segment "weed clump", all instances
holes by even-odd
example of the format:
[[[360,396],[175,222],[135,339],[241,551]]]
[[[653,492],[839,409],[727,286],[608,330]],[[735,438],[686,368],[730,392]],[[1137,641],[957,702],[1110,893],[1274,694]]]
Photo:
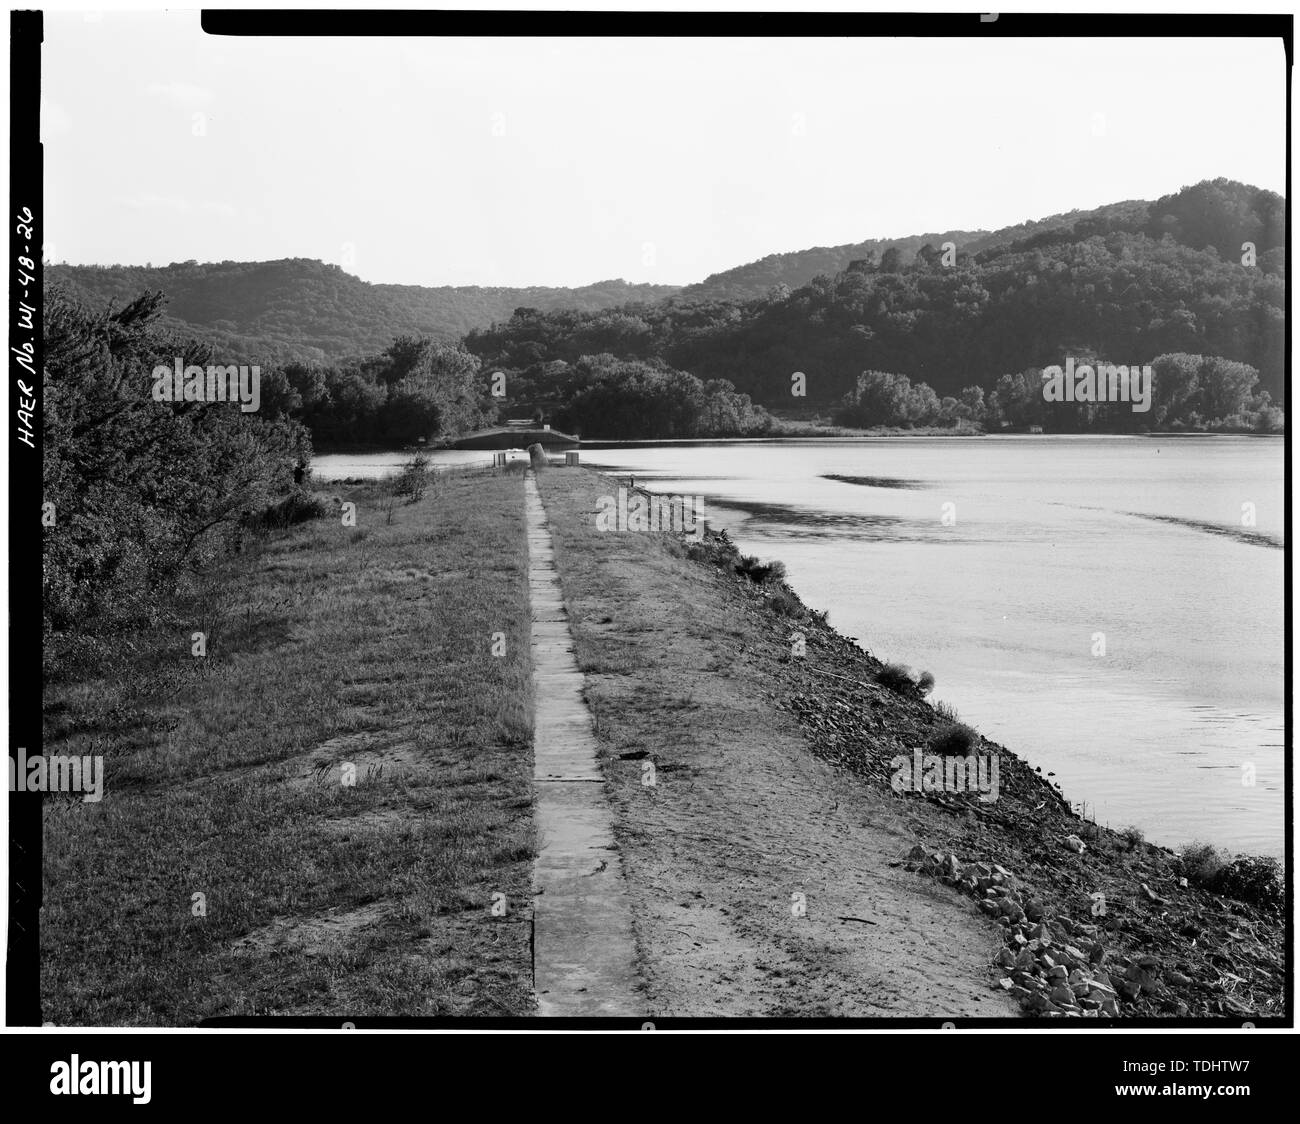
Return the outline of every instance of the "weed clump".
[[[898,663],[890,662],[884,664],[876,674],[876,683],[898,693],[906,693],[914,689],[916,685],[907,667]]]
[[[1131,851],[1137,848],[1145,842],[1145,837],[1141,828],[1135,825],[1130,825],[1118,831],[1119,837],[1123,842],[1127,850]]]
[[[930,752],[943,756],[969,756],[980,743],[980,735],[968,725],[959,722],[950,724],[939,731],[930,741]]]
[[[1190,882],[1212,890],[1221,873],[1231,860],[1230,854],[1208,842],[1191,842],[1183,848],[1179,857],[1179,864],[1182,874]]]
[[[256,513],[246,516],[243,521],[243,526],[256,530],[279,529],[322,517],[327,514],[327,504],[313,493],[300,489],[295,489],[285,496]]]
[[[1204,842],[1193,842],[1184,847],[1179,857],[1179,868],[1188,881],[1210,891],[1270,910],[1282,908],[1284,896],[1280,864],[1277,859],[1266,856],[1242,856],[1235,859],[1226,851]]]
[[[735,572],[758,585],[776,584],[784,581],[786,574],[785,564],[779,561],[761,562],[754,556],[740,555],[734,564]]]
[[[798,597],[788,589],[783,586],[778,588],[770,595],[768,602],[772,609],[784,617],[799,618],[803,615],[803,607]]]
[[[933,704],[936,713],[950,723],[958,723],[961,721],[959,713],[953,705],[945,701],[939,701]]]

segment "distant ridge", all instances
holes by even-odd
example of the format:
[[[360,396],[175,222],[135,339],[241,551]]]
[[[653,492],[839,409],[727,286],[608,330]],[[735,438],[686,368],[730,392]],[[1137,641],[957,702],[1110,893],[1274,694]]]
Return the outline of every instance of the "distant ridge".
[[[798,289],[820,274],[834,275],[846,269],[852,261],[882,254],[892,246],[901,252],[903,264],[911,262],[920,248],[928,243],[937,249],[950,240],[959,252],[975,254],[994,246],[1010,244],[1045,232],[1067,230],[1084,220],[1099,220],[1114,223],[1139,223],[1147,218],[1150,202],[1136,200],[1115,203],[1088,210],[1076,210],[991,231],[952,230],[893,238],[878,238],[856,243],[776,254],[709,276],[704,281],[683,287],[678,297],[684,300],[745,300],[761,297],[780,284]]]
[[[125,304],[147,290],[161,290],[168,296],[165,323],[215,341],[224,359],[257,362],[336,359],[382,351],[398,335],[423,335],[458,339],[471,329],[509,318],[517,307],[595,311],[635,301],[654,301],[677,293],[677,287],[608,280],[577,288],[538,287],[423,286],[367,283],[334,265],[311,259],[295,258],[261,262],[173,263],[165,267],[56,265],[46,267],[47,280],[64,284],[74,297],[93,308]]]
[[[774,254],[682,287],[607,280],[576,288],[548,287],[417,286],[367,283],[335,266],[304,257],[261,262],[173,263],[165,267],[58,265],[46,267],[46,276],[92,308],[126,304],[146,290],[163,291],[168,297],[165,324],[214,342],[226,362],[333,361],[383,351],[399,334],[455,339],[511,320],[516,309],[591,314],[631,306],[623,328],[635,334],[637,308],[753,302],[804,287],[818,277],[836,278],[857,261],[879,262],[885,275],[911,265],[927,245],[938,253],[950,241],[961,260],[983,264],[995,258],[1038,257],[1100,237],[1167,239],[1196,252],[1215,250],[1209,259],[1186,263],[1195,274],[1238,259],[1247,240],[1256,246],[1261,271],[1280,277],[1285,253],[1285,201],[1273,192],[1224,179],[1199,182],[1155,201],[1129,200],[1050,216],[991,231],[953,230]],[[1278,364],[1241,343],[1225,350],[1262,367],[1265,385],[1277,393],[1281,386]],[[1176,342],[1181,350],[1203,348],[1202,336],[1219,332],[1215,310],[1207,305],[1195,330]],[[1248,333],[1251,338],[1273,338],[1276,316],[1266,308]],[[554,356],[540,340],[530,354],[513,356],[520,367]],[[1179,317],[1190,293],[1171,294],[1168,316]],[[1027,277],[1039,267],[1026,259],[1013,266]],[[606,349],[636,355],[637,348],[615,341]],[[910,373],[944,381],[915,362]],[[749,378],[729,370],[721,373],[743,385]],[[1066,292],[1066,305],[1082,307]]]

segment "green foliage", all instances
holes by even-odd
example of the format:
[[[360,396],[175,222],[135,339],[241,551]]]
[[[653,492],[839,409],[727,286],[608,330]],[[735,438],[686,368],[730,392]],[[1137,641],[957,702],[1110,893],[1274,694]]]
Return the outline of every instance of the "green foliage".
[[[162,267],[56,265],[46,271],[92,309],[124,305],[145,290],[162,290],[170,297],[165,323],[211,342],[228,361],[266,365],[320,362],[379,352],[397,336],[459,338],[468,331],[507,318],[519,306],[547,309],[565,307],[593,311],[634,300],[654,300],[675,293],[675,287],[606,281],[579,288],[426,287],[411,285],[370,285],[337,266],[306,258],[263,262],[177,263]]]
[[[1280,423],[1284,361],[1284,250],[1276,219],[1280,198],[1217,180],[1153,203],[1124,204],[979,238],[928,236],[915,242],[958,243],[951,266],[935,253],[864,256],[863,246],[808,253],[828,263],[810,276],[780,268],[777,287],[707,283],[655,304],[630,304],[597,312],[518,310],[509,321],[468,334],[465,346],[491,366],[521,373],[532,391],[566,397],[580,358],[606,352],[622,361],[659,362],[705,381],[722,380],[764,406],[791,406],[791,374],[807,375],[807,406],[833,406],[853,394],[855,406],[871,390],[860,420],[901,425],[979,423],[1043,424],[1047,416],[1039,373],[1042,367],[1093,354],[1122,365],[1151,362],[1154,355],[1189,353],[1218,357],[1260,372],[1259,392],[1242,404],[1233,379],[1226,400],[1186,425],[1214,424],[1244,411],[1250,429]],[[1155,418],[1128,408],[1052,405],[1052,429],[1150,429]],[[1257,265],[1242,264],[1241,244],[1255,241]],[[883,372],[860,390],[863,371]]]
[[[328,505],[317,496],[296,486],[289,494],[269,505],[258,513],[246,515],[242,520],[242,525],[254,530],[282,529],[295,524],[323,517],[329,512]]]
[[[1285,897],[1281,866],[1277,859],[1267,856],[1244,856],[1236,859],[1222,870],[1217,881],[1216,889],[1222,894],[1272,910],[1281,910]]]
[[[1196,194],[1202,184],[1156,202],[1130,201],[1111,204],[1087,212],[1073,211],[989,232],[957,230],[916,235],[898,239],[876,239],[854,244],[777,254],[714,275],[681,291],[680,298],[693,301],[747,301],[765,298],[774,290],[786,292],[808,285],[817,275],[832,275],[852,269],[873,273],[884,262],[891,272],[918,261],[930,270],[944,267],[940,249],[946,241],[954,244],[956,265],[997,247],[1010,246],[1028,248],[1120,230],[1142,231],[1175,209],[1178,198]],[[1274,194],[1222,181],[1214,182],[1251,193],[1252,200],[1262,197],[1264,210],[1274,213],[1282,200]],[[1282,246],[1281,229],[1274,223],[1272,238],[1259,246]],[[892,247],[898,251],[896,257],[881,258]],[[1221,235],[1215,245],[1226,246],[1230,240]],[[1162,225],[1156,238],[1167,230]]]
[[[1280,909],[1285,900],[1280,863],[1274,858],[1265,856],[1242,856],[1235,859],[1226,851],[1204,842],[1195,842],[1183,847],[1178,863],[1184,877],[1207,890],[1272,910]]]
[[[1212,890],[1220,874],[1231,860],[1230,855],[1225,851],[1207,842],[1193,842],[1183,848],[1179,857],[1179,865],[1183,875],[1191,882]]]
[[[1125,844],[1127,850],[1133,850],[1142,844],[1145,840],[1145,835],[1141,828],[1135,825],[1131,825],[1120,830],[1118,834]]]
[[[842,407],[835,417],[837,424],[853,427],[928,425],[938,423],[945,408],[930,387],[923,383],[913,385],[907,376],[878,371],[866,371],[859,375],[856,387],[846,396]],[[955,398],[944,399],[949,424],[956,424],[958,403]]]
[[[842,425],[945,428],[958,432],[1041,425],[1050,432],[1171,429],[1277,432],[1283,428],[1285,333],[1284,200],[1272,193],[1222,179],[1197,184],[1152,202],[1129,201],[989,232],[951,231],[773,256],[680,290],[607,281],[582,289],[461,289],[365,284],[334,266],[300,259],[260,263],[174,264],[167,267],[51,267],[96,308],[133,301],[142,290],[166,289],[172,299],[163,325],[186,328],[217,344],[224,359],[263,365],[265,416],[301,420],[319,448],[405,445],[452,436],[494,420],[499,402],[488,395],[487,373],[506,373],[511,416],[555,416],[557,428],[595,438],[748,436],[772,431],[768,407],[839,410]],[[1157,367],[1151,412],[1135,413],[1127,404],[1046,403],[1039,373],[1069,357]],[[793,373],[805,374],[807,398],[791,398]],[[1255,246],[1255,265],[1242,262],[1246,242]]]
[[[783,562],[776,560],[764,563],[754,556],[741,555],[737,558],[734,564],[735,572],[755,583],[761,585],[783,582],[787,573]]]
[[[288,415],[308,426],[318,449],[373,446],[397,447],[458,435],[483,425],[493,409],[483,398],[479,385],[479,360],[459,346],[434,339],[399,336],[380,354],[336,365],[292,363],[282,371]]]
[[[908,668],[896,662],[889,662],[884,664],[876,674],[876,682],[885,687],[898,693],[910,693],[916,686]]]
[[[231,402],[154,402],[152,371],[158,365],[207,364],[214,359],[210,347],[175,335],[158,323],[159,294],[146,294],[116,312],[89,313],[57,287],[47,287],[45,327],[43,497],[55,506],[56,524],[45,529],[43,547],[43,602],[48,670],[54,672],[69,649],[93,634],[103,635],[157,617],[165,597],[221,555],[240,546],[245,527],[292,490],[295,470],[308,465],[312,451],[305,429],[292,421],[243,412]]]
[[[980,742],[980,735],[969,726],[963,723],[953,723],[943,728],[930,740],[929,747],[931,752],[941,756],[966,756],[974,752]]]
[[[432,475],[429,458],[424,453],[417,453],[411,460],[405,463],[393,484],[394,495],[407,497],[409,503],[415,503],[423,498]]]
[[[608,353],[580,356],[573,365],[561,364],[531,378],[519,379],[519,393],[556,402],[558,427],[563,431],[597,438],[677,438],[751,435],[769,431],[771,417],[725,380],[702,381],[687,372],[671,368],[661,360],[620,360]]]
[[[917,688],[922,695],[929,695],[933,690],[935,686],[935,678],[933,674],[927,671],[923,671],[919,676],[916,682]]]
[[[796,619],[803,616],[804,608],[797,596],[785,586],[777,586],[768,597],[768,604],[774,611],[783,616]]]

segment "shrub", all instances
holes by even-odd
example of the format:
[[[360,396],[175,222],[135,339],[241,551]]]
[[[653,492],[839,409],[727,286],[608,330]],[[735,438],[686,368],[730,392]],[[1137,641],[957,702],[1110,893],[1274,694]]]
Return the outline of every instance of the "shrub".
[[[779,583],[785,579],[786,571],[784,564],[778,560],[764,563],[754,556],[741,555],[734,564],[735,572],[760,585]]]
[[[1216,881],[1217,891],[1231,897],[1271,910],[1281,909],[1284,901],[1284,891],[1280,865],[1277,859],[1266,856],[1243,856],[1224,867]]]
[[[980,735],[970,727],[962,723],[952,723],[939,731],[930,741],[930,752],[943,756],[966,756],[974,752],[980,741]]]
[[[1119,836],[1124,842],[1128,850],[1133,850],[1145,842],[1145,837],[1142,829],[1135,825],[1130,825],[1118,831]]]
[[[232,408],[227,402],[154,401],[149,373],[157,365],[209,365],[214,359],[212,344],[181,338],[161,324],[163,294],[147,293],[115,311],[90,311],[53,285],[46,288],[44,327],[42,500],[57,513],[57,523],[43,532],[43,635],[51,642],[45,662],[46,673],[55,677],[64,643],[83,652],[105,650],[103,645],[79,643],[89,633],[106,636],[159,619],[168,601],[227,555],[239,551],[249,528],[264,529],[266,519],[281,525],[318,515],[310,493],[294,486],[294,474],[310,464],[311,444],[307,431],[296,422]]]
[[[926,671],[921,673],[916,682],[916,686],[922,695],[927,695],[934,689],[935,683],[935,678],[930,672]]]
[[[896,692],[904,693],[914,688],[915,684],[908,668],[900,664],[891,662],[884,664],[876,674],[876,683]]]
[[[803,607],[797,596],[785,587],[779,587],[773,591],[768,600],[770,606],[777,612],[783,616],[797,618],[803,616]]]
[[[1179,865],[1183,875],[1191,882],[1211,890],[1215,889],[1215,884],[1221,872],[1231,859],[1227,852],[1204,842],[1192,842],[1183,848],[1179,857]]]
[[[1179,857],[1179,867],[1188,881],[1212,892],[1272,910],[1280,909],[1284,899],[1281,869],[1277,859],[1266,856],[1243,856],[1233,859],[1227,852],[1208,843],[1194,842],[1184,847]]]
[[[243,525],[255,529],[282,528],[325,516],[328,511],[327,503],[313,494],[296,488],[287,495],[256,513],[245,517]]]
[[[418,453],[409,461],[404,464],[394,483],[394,494],[408,497],[408,503],[414,503],[422,499],[429,482],[431,473],[428,456],[423,453]]]

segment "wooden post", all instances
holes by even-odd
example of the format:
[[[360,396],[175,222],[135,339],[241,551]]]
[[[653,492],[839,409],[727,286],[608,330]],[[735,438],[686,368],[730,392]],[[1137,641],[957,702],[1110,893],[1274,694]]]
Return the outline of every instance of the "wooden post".
[[[565,462],[566,466],[579,466],[579,453],[576,451],[565,451]]]

